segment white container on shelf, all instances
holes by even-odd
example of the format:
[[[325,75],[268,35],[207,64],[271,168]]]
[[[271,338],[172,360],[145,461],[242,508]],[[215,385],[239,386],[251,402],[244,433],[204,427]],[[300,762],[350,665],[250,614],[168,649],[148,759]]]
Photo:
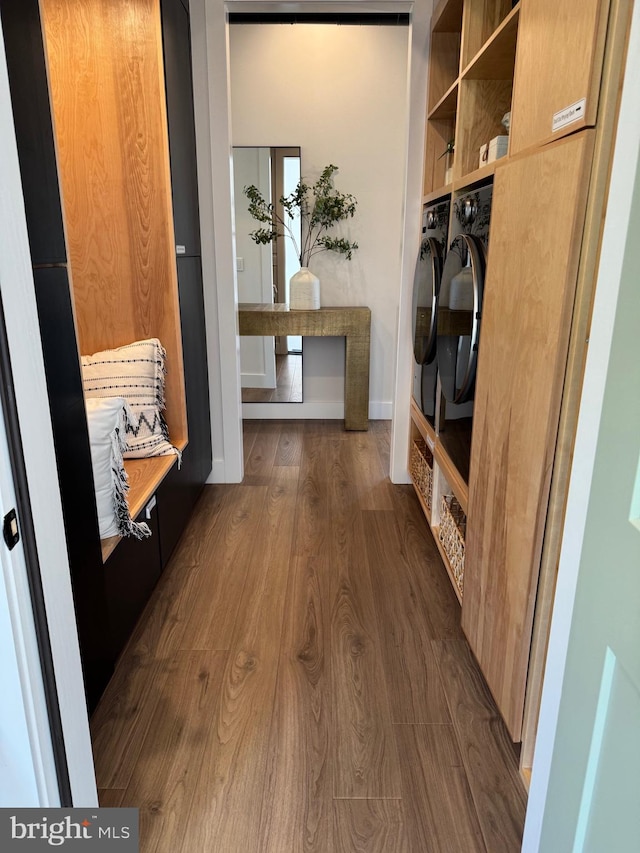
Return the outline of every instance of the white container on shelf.
[[[488,150],[488,161],[489,163],[507,155],[509,138],[506,134],[505,135],[497,136],[490,140]]]

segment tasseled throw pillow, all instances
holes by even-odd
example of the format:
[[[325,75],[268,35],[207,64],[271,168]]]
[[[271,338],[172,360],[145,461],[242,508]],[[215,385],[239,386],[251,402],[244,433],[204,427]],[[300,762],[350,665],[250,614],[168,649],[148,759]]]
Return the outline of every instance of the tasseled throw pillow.
[[[128,487],[127,475],[123,465],[123,451],[126,446],[124,437],[128,426],[132,424],[134,419],[124,399],[120,397],[86,399],[87,418],[100,537],[107,538],[117,535],[124,536],[134,536],[139,539],[152,534],[147,524],[134,522],[131,518],[126,498]]]
[[[164,391],[166,352],[157,338],[136,342],[114,349],[83,356],[81,360],[84,390],[86,398],[105,397],[124,397],[134,415],[134,423],[127,427],[125,458],[141,458],[174,454],[180,456],[179,451],[170,444],[167,425],[163,414],[165,407]]]

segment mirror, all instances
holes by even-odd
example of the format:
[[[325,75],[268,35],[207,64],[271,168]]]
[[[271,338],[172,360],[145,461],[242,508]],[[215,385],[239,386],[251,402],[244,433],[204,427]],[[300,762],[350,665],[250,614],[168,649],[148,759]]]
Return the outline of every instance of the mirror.
[[[238,299],[239,303],[288,303],[288,284],[291,277],[300,267],[290,238],[279,238],[271,244],[257,245],[249,235],[261,225],[248,212],[249,203],[244,193],[244,188],[251,185],[257,186],[265,199],[275,204],[280,197],[293,191],[301,176],[300,147],[237,146],[233,148],[234,206]],[[275,337],[240,337],[240,350],[242,403],[267,402],[289,403],[302,402],[302,338],[298,336]]]

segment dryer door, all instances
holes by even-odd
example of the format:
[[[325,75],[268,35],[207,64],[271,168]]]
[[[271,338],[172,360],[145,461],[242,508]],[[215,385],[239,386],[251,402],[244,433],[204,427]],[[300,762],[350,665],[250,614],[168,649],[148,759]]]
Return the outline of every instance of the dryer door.
[[[413,293],[413,330],[414,356],[417,363],[421,365],[432,363],[436,355],[436,331],[438,298],[442,273],[442,252],[439,242],[433,238],[422,239],[416,263]]]
[[[437,357],[443,395],[448,402],[458,404],[472,400],[474,393],[486,259],[485,248],[480,239],[472,235],[463,234],[456,237],[451,244],[444,266],[439,296],[437,327]]]

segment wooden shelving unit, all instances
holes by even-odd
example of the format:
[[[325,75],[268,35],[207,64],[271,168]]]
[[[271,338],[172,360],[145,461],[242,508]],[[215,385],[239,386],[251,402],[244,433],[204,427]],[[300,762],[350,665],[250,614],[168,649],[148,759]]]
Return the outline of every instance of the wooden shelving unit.
[[[466,195],[488,196],[491,220],[475,399],[468,409],[435,400],[435,428],[431,428],[414,401],[411,407],[411,433],[429,436],[433,453],[433,487],[427,519],[461,605],[461,625],[514,741],[522,740],[522,774],[526,781],[532,757],[559,552],[572,448],[590,315],[606,187],[612,151],[630,5],[567,0],[559,19],[554,0],[516,3],[506,0],[443,0],[433,13],[429,95],[427,103],[423,198],[425,207],[441,202],[460,215],[459,201]],[[440,540],[442,499],[450,494],[456,499],[449,517],[459,518],[459,533],[464,532],[462,572],[456,573]],[[505,133],[504,113],[512,113],[507,155],[480,167],[480,147]],[[454,139],[453,171],[446,179],[443,152]],[[449,215],[448,245],[464,226]],[[583,110],[565,125],[564,113],[583,100]],[[530,304],[532,298],[548,312],[544,319]],[[536,357],[522,354],[536,340]],[[534,197],[534,203],[523,209],[521,199]],[[541,34],[541,21],[555,22]],[[414,370],[414,389],[421,387]]]
[[[433,18],[431,61],[425,151],[424,185],[423,192],[426,199],[446,194],[445,173],[448,158],[444,153],[450,140],[454,140],[453,177],[454,190],[463,189],[491,176],[495,168],[495,162],[478,169],[480,147],[496,136],[506,134],[501,120],[511,107],[520,4],[513,7],[501,0],[480,3],[476,0],[468,0],[464,8],[468,10],[463,20],[463,4],[453,1],[439,6]]]

